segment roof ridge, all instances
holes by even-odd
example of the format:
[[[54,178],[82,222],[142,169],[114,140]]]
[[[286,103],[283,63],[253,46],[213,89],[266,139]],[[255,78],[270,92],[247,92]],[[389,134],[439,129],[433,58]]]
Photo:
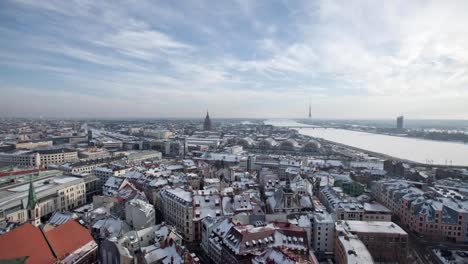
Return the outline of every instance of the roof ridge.
[[[43,230],[42,228],[38,227],[38,229],[39,229],[41,233],[44,237],[52,253],[57,261],[59,260],[58,257],[57,253],[50,242],[46,234]]]

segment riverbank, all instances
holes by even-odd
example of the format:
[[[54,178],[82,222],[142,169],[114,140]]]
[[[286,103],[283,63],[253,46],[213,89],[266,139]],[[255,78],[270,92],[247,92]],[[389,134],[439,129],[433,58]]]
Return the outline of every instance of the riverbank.
[[[268,119],[267,124],[285,127],[303,127],[298,129],[299,133],[304,135],[322,139],[341,144],[371,153],[378,154],[402,160],[406,160],[423,165],[452,166],[468,166],[468,145],[459,143],[449,142],[443,142],[405,137],[392,136],[358,131],[330,128],[325,129],[319,128],[304,128],[302,124],[291,120],[283,120],[277,121]]]

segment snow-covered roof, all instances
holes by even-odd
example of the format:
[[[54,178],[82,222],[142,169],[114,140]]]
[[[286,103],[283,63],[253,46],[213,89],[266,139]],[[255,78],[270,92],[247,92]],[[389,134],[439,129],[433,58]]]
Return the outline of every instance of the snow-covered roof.
[[[179,253],[176,247],[176,244],[172,244],[164,248],[158,247],[153,245],[146,247],[142,248],[142,252],[144,253],[144,257],[146,261],[146,263],[150,263],[177,264],[179,263],[182,264],[183,262],[182,256]]]
[[[172,188],[174,189],[169,188],[167,189],[164,190],[164,191],[170,194],[187,202],[192,202],[192,193],[184,190],[180,188]]]

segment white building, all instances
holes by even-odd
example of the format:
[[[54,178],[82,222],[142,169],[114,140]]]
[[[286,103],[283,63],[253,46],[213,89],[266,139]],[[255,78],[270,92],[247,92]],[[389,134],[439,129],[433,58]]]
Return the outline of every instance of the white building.
[[[20,150],[12,152],[4,153],[0,153],[0,162],[6,163],[18,166],[31,167],[46,167],[52,164],[61,164],[69,162],[73,162],[78,160],[78,155],[77,151],[66,149],[49,149],[51,150],[30,151]]]
[[[153,137],[159,139],[168,139],[173,136],[173,133],[171,131],[163,130],[144,130],[144,136]]]
[[[127,223],[133,227],[133,229],[138,230],[154,225],[155,221],[155,211],[154,207],[150,204],[144,201],[137,199],[132,199],[126,203],[125,208],[125,214]]]
[[[86,203],[86,187],[85,180],[82,178],[67,176],[59,176],[38,180],[33,182],[38,208],[38,217],[43,217],[50,216],[56,211],[67,211],[80,206]],[[28,221],[27,202],[28,199],[29,183],[23,184],[0,190],[0,220],[6,220],[12,222],[24,223]]]
[[[161,160],[162,158],[162,153],[158,151],[138,151],[140,152],[129,153],[127,157],[128,161],[135,162],[139,162],[147,160]]]
[[[314,212],[312,219],[312,239],[311,243],[312,247],[316,252],[323,253],[332,253],[334,245],[334,229],[335,231],[334,221],[331,215],[325,211],[321,212]]]

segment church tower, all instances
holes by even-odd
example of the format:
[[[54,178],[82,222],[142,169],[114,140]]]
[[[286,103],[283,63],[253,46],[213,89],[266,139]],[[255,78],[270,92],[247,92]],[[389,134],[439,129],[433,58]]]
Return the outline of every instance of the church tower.
[[[208,131],[212,129],[212,126],[211,121],[209,116],[209,112],[207,110],[206,116],[204,121],[203,130]]]
[[[30,182],[29,189],[27,206],[28,216],[29,222],[36,227],[40,225],[40,215],[39,211],[40,209],[36,199],[36,197],[33,183],[32,176],[30,178]]]

